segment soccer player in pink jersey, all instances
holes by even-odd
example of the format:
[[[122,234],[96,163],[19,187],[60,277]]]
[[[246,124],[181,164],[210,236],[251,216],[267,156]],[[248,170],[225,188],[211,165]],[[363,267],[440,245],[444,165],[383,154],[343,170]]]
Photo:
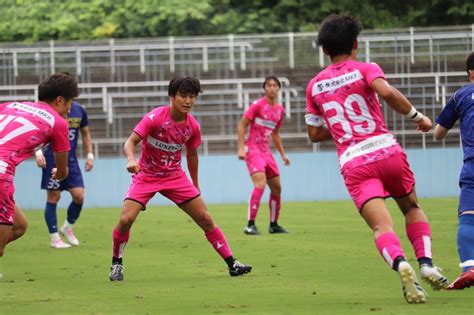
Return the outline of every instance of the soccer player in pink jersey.
[[[390,196],[394,198],[405,218],[407,235],[413,247],[420,266],[421,277],[436,290],[448,287],[448,281],[432,263],[431,236],[428,220],[418,202],[415,190],[415,180],[403,150],[386,127],[378,95],[395,111],[405,115],[415,123],[420,131],[427,132],[433,127],[431,120],[416,110],[405,96],[387,82],[381,68],[375,64],[356,61],[357,39],[360,29],[359,21],[348,15],[340,15],[332,14],[323,21],[318,34],[317,42],[330,57],[332,64],[323,70],[309,82],[306,93],[307,105],[306,121],[310,140],[317,142],[333,139],[336,146],[341,171],[347,188],[361,215],[373,231],[377,249],[392,269],[398,272],[403,286],[404,296],[408,303],[423,303],[426,299],[425,293],[417,281],[415,271],[407,261],[398,237],[393,229],[393,223],[384,199]]]
[[[60,73],[51,75],[38,86],[38,102],[13,102],[0,104],[0,257],[3,256],[6,244],[21,237],[26,231],[27,221],[25,216],[13,199],[14,191],[14,178],[16,166],[33,154],[35,149],[50,142],[55,156],[56,167],[53,171],[56,180],[64,180],[68,175],[68,153],[69,149],[68,126],[65,119],[70,109],[73,99],[79,95],[76,79],[69,75]]]
[[[220,228],[215,225],[203,199],[200,195],[198,176],[198,160],[197,149],[201,142],[201,136],[200,127],[197,121],[190,113],[195,103],[196,98],[201,91],[201,86],[199,80],[193,77],[177,77],[170,81],[168,91],[171,105],[158,107],[146,114],[134,129],[124,146],[124,151],[128,161],[127,166],[128,172],[132,173],[132,180],[124,201],[120,218],[113,231],[113,253],[111,270],[109,274],[110,281],[123,281],[123,252],[130,235],[130,230],[140,211],[145,210],[147,202],[158,192],[175,203],[191,217],[205,233],[206,238],[216,251],[226,261],[231,276],[239,276],[250,272],[252,267],[241,263],[234,258],[224,235]],[[187,163],[192,182],[187,177],[181,166],[181,154],[185,146]],[[142,147],[139,162],[135,157],[135,148],[142,141]]]
[[[269,202],[270,214],[270,218],[269,233],[288,233],[288,231],[278,224],[278,219],[280,214],[281,194],[281,190],[280,175],[278,167],[270,149],[269,139],[272,138],[276,148],[285,164],[283,165],[290,165],[290,161],[286,155],[280,138],[279,131],[281,127],[284,114],[284,108],[277,101],[277,96],[281,86],[279,79],[275,76],[269,76],[264,80],[263,87],[265,92],[265,96],[253,102],[243,116],[238,126],[238,158],[245,161],[253,183],[254,188],[250,197],[248,208],[248,222],[243,233],[250,235],[259,235],[260,233],[255,223],[261,200],[265,188],[268,183],[270,190],[270,198]],[[245,134],[247,126],[250,126],[247,140],[245,143]]]

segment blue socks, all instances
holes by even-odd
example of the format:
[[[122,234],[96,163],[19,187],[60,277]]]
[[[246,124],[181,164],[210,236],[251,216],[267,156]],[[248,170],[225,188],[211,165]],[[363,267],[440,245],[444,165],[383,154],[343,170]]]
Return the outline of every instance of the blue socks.
[[[57,216],[56,212],[57,204],[55,204],[47,202],[46,205],[44,215],[45,220],[50,234],[58,232],[57,223]]]
[[[50,234],[58,232],[57,221],[57,204],[47,202],[46,205],[44,215],[45,220]],[[79,217],[83,205],[76,203],[72,201],[69,206],[67,212],[67,223],[74,224]]]
[[[72,201],[69,206],[67,212],[67,220],[70,224],[74,224],[79,217],[80,213],[82,209],[83,204],[79,204]]]
[[[474,214],[464,214],[459,217],[459,225],[458,229],[457,238],[458,251],[460,259],[464,272],[474,267]]]

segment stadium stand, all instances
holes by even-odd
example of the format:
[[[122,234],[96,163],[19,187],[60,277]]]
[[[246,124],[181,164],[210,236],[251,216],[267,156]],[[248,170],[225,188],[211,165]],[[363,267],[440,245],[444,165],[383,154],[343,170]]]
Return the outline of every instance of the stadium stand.
[[[307,139],[304,121],[306,84],[328,61],[314,43],[315,33],[286,33],[284,34],[234,35],[214,37],[170,38],[57,43],[53,41],[31,45],[12,43],[3,45],[0,49],[0,101],[21,100],[34,100],[36,96],[35,86],[52,72],[65,71],[75,74],[80,82],[81,94],[79,101],[87,107],[96,156],[121,155],[122,144],[139,118],[153,107],[167,103],[167,82],[174,75],[194,75],[201,78],[204,92],[199,98],[194,114],[202,125],[203,135],[202,153],[206,154],[219,153],[234,153],[236,149],[236,126],[246,106],[261,95],[261,83],[266,75],[274,74],[282,78],[283,86],[280,100],[288,112],[281,133],[287,151],[306,151],[331,150],[335,147],[330,143],[311,145]],[[360,60],[376,62],[381,65],[391,83],[405,94],[417,108],[432,117],[436,116],[449,96],[466,82],[463,61],[468,52],[474,50],[474,25],[461,27],[417,28],[365,31],[360,38]],[[459,132],[452,132],[442,143],[434,142],[431,134],[419,134],[411,123],[391,111],[384,111],[388,125],[405,148],[420,147],[459,146]]]

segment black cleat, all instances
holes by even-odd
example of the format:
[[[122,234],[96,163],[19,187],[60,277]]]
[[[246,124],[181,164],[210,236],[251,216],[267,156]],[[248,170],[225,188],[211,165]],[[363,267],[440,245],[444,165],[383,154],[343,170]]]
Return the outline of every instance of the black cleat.
[[[249,225],[251,226],[246,226],[244,230],[244,233],[248,235],[259,235],[261,234],[257,228],[256,225]]]
[[[233,267],[229,267],[229,273],[231,277],[243,275],[251,272],[252,268],[253,267],[249,265],[245,265],[236,260],[235,260],[232,266]]]
[[[268,232],[271,234],[275,234],[279,233],[283,234],[290,233],[287,230],[282,227],[278,225],[271,226],[271,224],[268,229]]]
[[[109,277],[110,281],[123,281],[124,277],[123,272],[124,268],[122,264],[118,264],[118,263],[112,265],[110,270]]]

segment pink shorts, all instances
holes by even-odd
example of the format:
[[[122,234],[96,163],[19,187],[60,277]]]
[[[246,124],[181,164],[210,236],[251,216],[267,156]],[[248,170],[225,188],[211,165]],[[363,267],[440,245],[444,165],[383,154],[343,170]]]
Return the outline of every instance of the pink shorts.
[[[129,187],[129,189],[125,197],[125,200],[129,199],[138,202],[143,206],[144,211],[148,202],[156,193],[159,193],[177,204],[178,206],[201,195],[198,190],[187,177],[184,171],[177,174],[167,177],[156,177],[142,176],[140,173],[132,176],[132,181]]]
[[[385,159],[368,164],[359,166],[347,172],[344,176],[345,184],[357,208],[361,211],[365,203],[374,198],[383,198],[392,197],[396,199],[409,195],[413,190],[415,183],[414,176],[407,161],[405,152],[398,152],[393,155]]]
[[[15,188],[13,182],[2,180],[0,178],[0,224],[9,225],[14,225],[15,207],[14,197],[13,199]]]
[[[263,152],[255,150],[250,150],[246,153],[245,160],[246,164],[250,174],[251,175],[255,174],[253,173],[264,172],[267,178],[271,178],[276,177],[280,175],[279,171],[278,166],[271,152]]]

